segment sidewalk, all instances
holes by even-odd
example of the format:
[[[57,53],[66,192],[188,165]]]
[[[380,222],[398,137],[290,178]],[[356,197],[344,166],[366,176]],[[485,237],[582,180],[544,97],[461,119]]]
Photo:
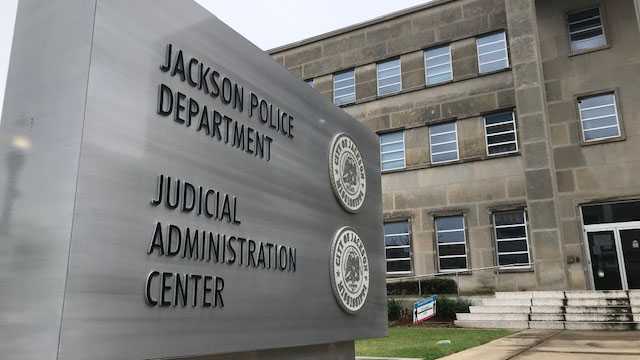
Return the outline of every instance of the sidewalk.
[[[510,336],[442,358],[441,360],[511,360],[593,360],[605,358],[609,360],[623,360],[640,359],[640,332],[636,331],[566,331],[526,330]]]

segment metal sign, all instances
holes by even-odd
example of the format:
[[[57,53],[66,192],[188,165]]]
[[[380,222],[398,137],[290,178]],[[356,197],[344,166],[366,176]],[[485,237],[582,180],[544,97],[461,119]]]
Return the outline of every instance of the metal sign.
[[[31,358],[98,359],[140,359],[173,358],[339,342],[386,335],[385,271],[378,136],[340,110],[194,2],[162,0],[111,0],[75,1],[40,4],[42,13],[59,14],[30,27],[29,6],[20,6],[13,56],[1,131],[2,139],[19,135],[29,141],[29,151],[3,143],[0,154],[3,159],[20,151],[15,173],[29,174],[12,185],[2,176],[0,187],[21,195],[11,203],[0,247],[0,263],[4,264],[0,316],[13,322],[0,324],[0,339],[10,339],[19,328],[21,340],[1,348],[8,358]],[[43,67],[41,50],[20,44],[33,44],[36,32],[41,42],[59,44],[51,48],[66,53],[49,55]],[[29,129],[16,129],[8,125],[18,115],[35,119]],[[31,89],[48,83],[28,99],[19,86]],[[58,15],[77,20],[61,23],[54,20]]]

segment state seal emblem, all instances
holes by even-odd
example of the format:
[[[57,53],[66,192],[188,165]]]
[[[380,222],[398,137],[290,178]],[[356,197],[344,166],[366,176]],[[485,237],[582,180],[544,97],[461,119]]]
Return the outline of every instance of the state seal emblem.
[[[342,207],[347,211],[353,213],[357,212],[364,204],[366,193],[366,177],[364,163],[360,152],[357,146],[350,136],[343,133],[337,135],[332,141],[330,149],[329,169],[332,187],[335,195]]]
[[[367,298],[369,287],[369,265],[365,247],[363,242],[353,228],[349,227],[343,227],[337,231],[333,240],[331,250],[331,274],[332,286],[337,302],[343,310],[350,314],[356,314],[364,305]]]

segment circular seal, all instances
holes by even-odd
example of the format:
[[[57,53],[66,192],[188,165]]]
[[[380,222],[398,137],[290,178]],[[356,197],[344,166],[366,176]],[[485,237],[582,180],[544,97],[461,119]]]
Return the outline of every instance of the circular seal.
[[[353,228],[349,227],[343,227],[337,231],[333,240],[331,250],[331,262],[330,266],[332,285],[333,290],[336,300],[343,310],[350,314],[356,314],[364,305],[367,298],[369,287],[369,263],[364,244]]]
[[[347,211],[353,213],[357,212],[364,204],[366,193],[366,178],[365,169],[362,157],[357,146],[350,136],[342,133],[335,136],[331,144],[330,150],[329,169],[332,188],[336,197],[343,208]]]

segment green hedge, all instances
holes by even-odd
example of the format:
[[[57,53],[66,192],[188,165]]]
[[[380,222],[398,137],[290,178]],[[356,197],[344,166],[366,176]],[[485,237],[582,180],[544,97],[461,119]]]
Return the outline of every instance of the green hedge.
[[[436,319],[442,321],[452,321],[456,319],[456,313],[469,313],[469,307],[471,304],[469,301],[458,298],[453,299],[444,297],[438,297],[436,304]]]
[[[396,301],[392,299],[387,302],[388,320],[389,322],[401,320],[402,310],[402,306]]]
[[[454,280],[446,278],[433,278],[435,279],[430,279],[393,283],[387,283],[387,295],[395,296],[402,295],[416,295],[418,296],[440,294],[457,294],[458,290],[457,284]]]

